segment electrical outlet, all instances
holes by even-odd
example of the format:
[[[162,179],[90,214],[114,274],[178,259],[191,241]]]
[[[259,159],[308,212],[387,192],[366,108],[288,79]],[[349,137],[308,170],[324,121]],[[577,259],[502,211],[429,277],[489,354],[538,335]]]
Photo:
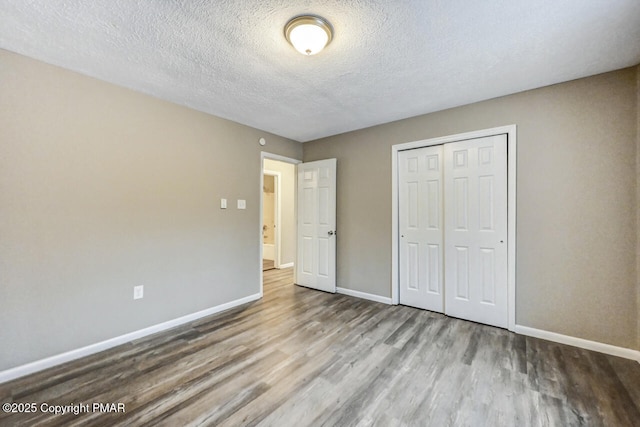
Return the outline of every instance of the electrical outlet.
[[[220,208],[222,209],[226,209],[227,207],[227,199],[223,198],[221,200]]]
[[[237,209],[244,210],[242,209],[246,209],[246,200],[242,199],[238,199],[237,202]]]
[[[143,285],[139,285],[141,286],[135,286],[134,288],[133,299],[143,299],[144,289]]]

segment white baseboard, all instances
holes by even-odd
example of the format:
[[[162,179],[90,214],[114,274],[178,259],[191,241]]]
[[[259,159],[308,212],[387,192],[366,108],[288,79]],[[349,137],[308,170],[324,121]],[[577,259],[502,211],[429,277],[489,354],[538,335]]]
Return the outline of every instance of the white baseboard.
[[[290,268],[294,267],[294,263],[292,262],[289,263],[281,264],[276,268],[281,269]]]
[[[524,326],[516,325],[514,331],[516,333],[542,339],[594,351],[619,357],[634,360],[640,362],[640,351],[584,339],[560,334]]]
[[[190,314],[142,329],[87,346],[56,355],[3,371],[0,371],[0,384],[36,372],[109,349],[122,344],[193,321],[253,301],[257,300],[261,298],[261,294],[259,293]]]
[[[373,301],[391,305],[392,303],[391,298],[367,293],[353,290],[339,287],[336,288],[337,293],[355,297]]]

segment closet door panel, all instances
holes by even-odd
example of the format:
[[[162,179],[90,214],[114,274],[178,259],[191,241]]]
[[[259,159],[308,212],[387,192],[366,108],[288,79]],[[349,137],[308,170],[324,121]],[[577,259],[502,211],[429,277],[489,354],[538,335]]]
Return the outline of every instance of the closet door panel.
[[[507,249],[507,180],[506,134],[489,137],[449,143],[444,146],[444,190],[445,298],[445,313],[452,316],[505,328],[508,326]]]
[[[411,306],[439,312],[443,311],[443,206],[442,179],[442,146],[433,146],[398,152],[399,218],[400,246],[399,250],[400,282],[400,303]]]

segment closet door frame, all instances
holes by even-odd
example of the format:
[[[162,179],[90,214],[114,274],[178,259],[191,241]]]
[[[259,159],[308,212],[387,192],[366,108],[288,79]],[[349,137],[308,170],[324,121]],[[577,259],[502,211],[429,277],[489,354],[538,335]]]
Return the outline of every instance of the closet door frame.
[[[516,315],[515,307],[516,295],[516,155],[516,124],[505,126],[452,135],[392,145],[392,304],[397,305],[399,301],[399,255],[400,239],[398,214],[399,216],[399,207],[398,152],[405,150],[412,149],[498,135],[507,135],[507,266],[508,294],[507,298],[508,306],[508,329],[514,332]]]

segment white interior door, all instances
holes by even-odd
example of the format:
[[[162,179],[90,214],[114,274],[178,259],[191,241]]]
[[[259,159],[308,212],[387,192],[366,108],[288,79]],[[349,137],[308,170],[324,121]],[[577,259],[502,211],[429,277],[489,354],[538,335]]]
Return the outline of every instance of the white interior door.
[[[439,145],[398,152],[398,163],[399,203],[401,207],[399,213],[399,231],[400,235],[399,262],[400,303],[437,312],[443,312],[444,297],[443,292],[443,222],[442,165],[443,145]]]
[[[336,181],[337,159],[328,159],[320,161],[298,164],[297,169],[297,198],[298,202],[297,223],[297,250],[296,275],[297,284],[308,287],[329,292],[336,292]]]
[[[503,328],[508,328],[507,245],[507,179],[506,134],[444,144],[445,243],[445,314]]]

